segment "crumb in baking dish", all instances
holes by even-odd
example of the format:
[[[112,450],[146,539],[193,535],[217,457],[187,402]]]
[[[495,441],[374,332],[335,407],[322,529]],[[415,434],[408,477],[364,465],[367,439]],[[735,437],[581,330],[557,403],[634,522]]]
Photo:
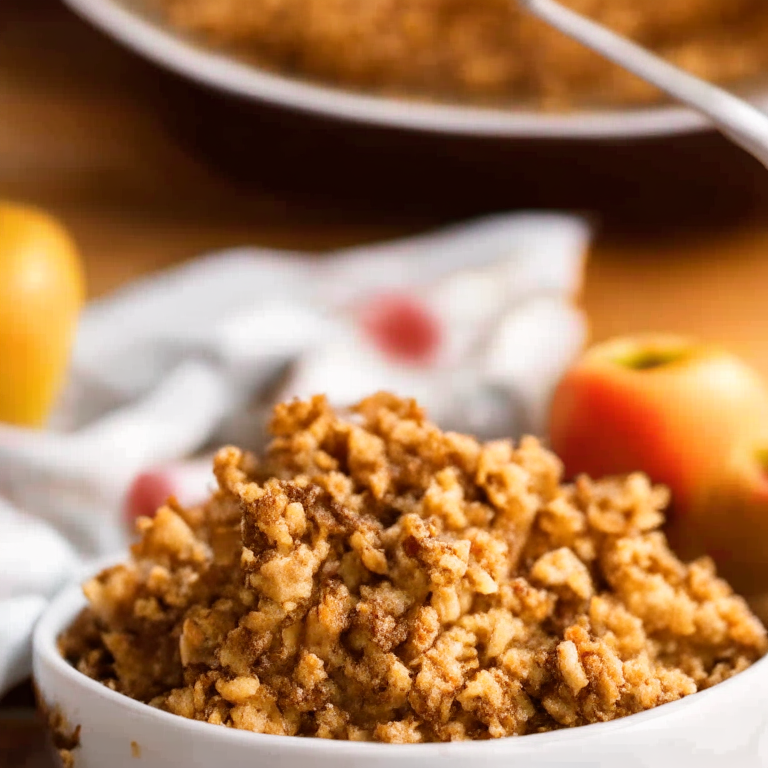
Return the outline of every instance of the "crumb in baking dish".
[[[661,95],[649,85],[527,14],[510,0],[144,0],[158,7],[171,25],[214,46],[277,71],[358,90],[463,102],[503,105],[529,103],[560,109],[584,103],[637,103],[658,100]],[[768,66],[768,5],[759,0],[565,0],[568,6],[649,48],[696,75],[719,82],[735,83],[765,76]]]

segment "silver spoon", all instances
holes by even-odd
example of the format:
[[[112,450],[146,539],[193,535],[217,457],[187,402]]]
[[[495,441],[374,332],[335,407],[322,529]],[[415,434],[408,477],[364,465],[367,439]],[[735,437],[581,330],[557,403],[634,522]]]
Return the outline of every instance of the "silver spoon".
[[[768,115],[745,101],[726,91],[685,72],[636,44],[552,0],[516,0],[519,4],[541,20],[655,86],[673,98],[686,104],[709,118],[721,132],[768,167]]]

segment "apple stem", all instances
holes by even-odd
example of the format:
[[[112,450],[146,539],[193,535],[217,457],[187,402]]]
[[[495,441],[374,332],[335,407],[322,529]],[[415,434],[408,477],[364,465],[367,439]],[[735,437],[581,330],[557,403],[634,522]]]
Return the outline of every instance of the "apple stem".
[[[690,356],[690,352],[682,349],[656,350],[642,350],[630,353],[616,360],[616,362],[632,369],[640,371],[649,370],[676,363],[686,359]]]
[[[764,447],[756,450],[755,452],[755,456],[765,479],[768,480],[768,447]]]

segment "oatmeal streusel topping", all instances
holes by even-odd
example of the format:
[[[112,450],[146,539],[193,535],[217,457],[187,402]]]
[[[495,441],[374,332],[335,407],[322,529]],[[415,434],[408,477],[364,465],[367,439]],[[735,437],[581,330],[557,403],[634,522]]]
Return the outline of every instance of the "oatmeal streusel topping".
[[[280,72],[363,91],[505,106],[525,104],[559,109],[586,105],[649,102],[661,95],[648,84],[537,19],[510,0],[147,0],[175,27],[210,44]],[[725,83],[744,83],[755,78],[764,81],[768,60],[768,10],[763,0],[565,0],[566,5],[642,45],[699,77]]]
[[[413,402],[382,393],[361,402],[350,414],[337,414],[322,397],[277,406],[272,424],[274,440],[261,461],[232,447],[221,450],[214,461],[219,488],[206,505],[185,510],[172,500],[152,519],[141,519],[131,562],[107,570],[84,586],[90,606],[61,640],[62,653],[82,672],[127,695],[178,715],[263,733],[405,743],[505,737],[614,719],[690,695],[745,669],[766,652],[766,630],[705,559],[687,565],[676,559],[660,530],[668,494],[641,475],[562,485],[560,461],[532,438],[482,444],[469,436],[440,432]]]

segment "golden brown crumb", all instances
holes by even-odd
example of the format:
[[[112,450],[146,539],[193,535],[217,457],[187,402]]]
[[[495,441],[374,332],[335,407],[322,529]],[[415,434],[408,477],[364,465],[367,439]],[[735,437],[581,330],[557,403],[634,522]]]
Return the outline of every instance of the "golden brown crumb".
[[[615,66],[526,13],[510,0],[153,0],[173,25],[262,65],[285,72],[355,88],[436,98],[503,104],[531,101],[554,107],[583,102],[636,102],[659,98],[659,93],[641,80]],[[565,0],[569,6],[652,49],[700,77],[734,83],[763,75],[768,65],[768,8],[763,0]]]
[[[59,764],[64,768],[75,768],[75,754],[80,745],[80,739],[81,725],[72,727],[67,721],[58,707],[48,707],[37,688],[34,689],[39,709],[47,723],[49,735],[51,739],[53,748],[59,758]]]
[[[129,563],[108,569],[84,586],[90,606],[60,641],[62,652],[79,670],[118,691],[178,715],[262,733],[404,743],[496,738],[611,720],[675,700],[715,684],[746,668],[766,652],[766,630],[705,559],[687,565],[676,559],[659,529],[668,495],[641,475],[562,485],[560,462],[533,438],[486,443],[435,428],[413,402],[380,393],[343,415],[334,412],[323,397],[277,406],[272,425],[274,438],[262,462],[231,447],[219,451],[214,464],[219,489],[203,507],[186,510],[173,501],[139,524],[142,536]]]

